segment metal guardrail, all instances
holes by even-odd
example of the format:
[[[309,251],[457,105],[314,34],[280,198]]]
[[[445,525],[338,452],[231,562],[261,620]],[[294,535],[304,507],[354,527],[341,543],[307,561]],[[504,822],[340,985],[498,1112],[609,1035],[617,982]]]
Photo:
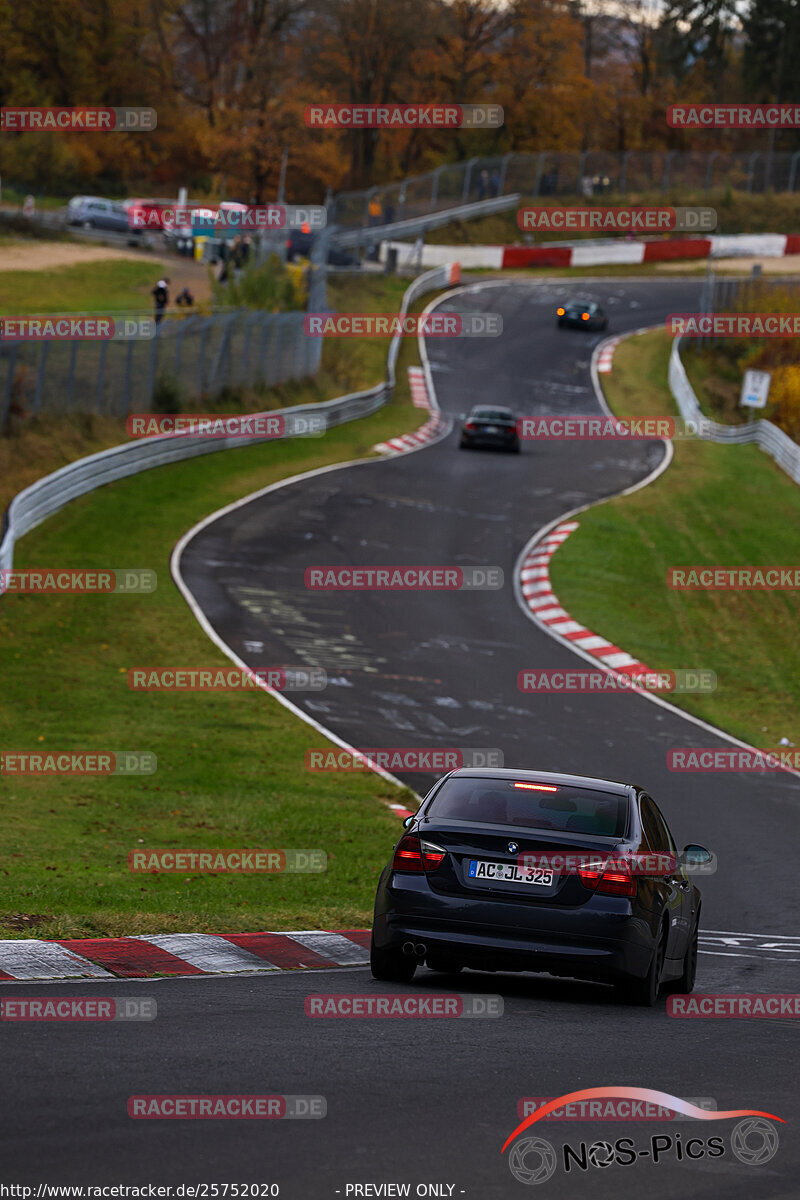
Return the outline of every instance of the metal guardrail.
[[[687,375],[679,350],[681,338],[677,336],[673,342],[669,365],[668,380],[671,391],[684,422],[691,422],[698,432],[699,437],[718,443],[741,444],[756,444],[769,455],[789,476],[795,483],[800,483],[800,447],[783,431],[769,421],[761,419],[742,425],[735,426],[722,424],[705,417]]]
[[[520,192],[526,197],[539,196],[567,197],[580,195],[597,199],[608,193],[665,192],[674,189],[706,193],[726,187],[747,192],[794,192],[800,189],[800,151],[781,153],[758,151],[730,154],[720,152],[632,151],[620,153],[588,150],[583,152],[512,153],[445,165],[423,175],[359,191],[330,194],[328,201],[328,221],[343,227],[368,226],[370,201],[376,200],[399,220],[478,200]]]
[[[152,468],[220,450],[261,442],[265,438],[214,438],[181,436],[148,438],[123,444],[79,460],[39,480],[14,497],[7,512],[5,530],[0,547],[0,570],[12,569],[15,541],[76,498],[106,484]],[[386,379],[375,387],[318,404],[303,405],[275,411],[263,415],[324,416],[328,428],[372,414],[390,399],[395,385],[395,368],[401,338],[397,334],[392,340],[388,354]],[[400,314],[405,314],[411,302],[420,294],[447,286],[452,278],[452,266],[444,266],[418,276],[405,291]]]

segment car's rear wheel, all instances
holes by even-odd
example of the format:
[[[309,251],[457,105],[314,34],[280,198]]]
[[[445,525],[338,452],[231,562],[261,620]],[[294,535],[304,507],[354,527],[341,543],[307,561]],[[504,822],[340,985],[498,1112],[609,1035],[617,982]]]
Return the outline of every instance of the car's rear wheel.
[[[377,948],[373,938],[370,948],[370,966],[373,977],[378,980],[388,982],[408,982],[413,978],[418,961],[415,957],[403,954],[402,950],[393,947]]]
[[[662,924],[647,974],[642,978],[630,976],[625,976],[617,981],[616,988],[619,999],[627,1005],[651,1007],[655,1005],[660,991],[667,940],[666,927]]]
[[[459,448],[463,449],[467,449],[472,448],[472,443],[468,440],[462,437],[459,443]]]
[[[664,991],[669,994],[686,994],[693,991],[695,983],[698,958],[699,924],[699,916],[683,960],[683,971],[680,977],[665,984]]]

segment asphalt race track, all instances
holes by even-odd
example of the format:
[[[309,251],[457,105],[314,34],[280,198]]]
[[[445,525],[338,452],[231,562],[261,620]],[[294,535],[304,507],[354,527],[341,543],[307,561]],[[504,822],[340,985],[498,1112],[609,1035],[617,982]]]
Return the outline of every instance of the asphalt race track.
[[[156,996],[160,1011],[153,1023],[97,1027],[34,1023],[3,1034],[4,1088],[11,1116],[2,1130],[4,1181],[119,1183],[277,1182],[283,1198],[402,1194],[345,1190],[356,1184],[445,1185],[436,1195],[482,1199],[528,1195],[499,1149],[518,1123],[517,1102],[522,1096],[555,1097],[581,1088],[619,1084],[714,1100],[719,1109],[757,1108],[783,1117],[778,1154],[764,1165],[744,1165],[728,1149],[733,1122],[539,1122],[531,1131],[557,1146],[632,1136],[641,1155],[633,1165],[562,1169],[543,1185],[542,1195],[610,1197],[633,1194],[789,1198],[799,1171],[795,1020],[676,1020],[664,1011],[618,1007],[607,988],[540,977],[420,972],[398,992],[498,993],[506,1004],[502,1018],[479,1020],[310,1020],[302,1003],[312,992],[387,992],[361,967],[333,972],[113,983],[102,994]],[[617,492],[648,475],[665,453],[661,442],[552,442],[524,445],[520,456],[459,451],[457,430],[423,451],[309,477],[249,503],[212,523],[190,541],[182,557],[183,578],[220,637],[253,668],[279,663],[324,667],[332,680],[326,692],[293,697],[308,715],[356,747],[497,747],[508,765],[591,774],[641,782],[664,809],[679,844],[700,841],[718,854],[718,873],[702,881],[704,938],[697,992],[798,992],[798,891],[794,858],[777,854],[796,832],[800,784],[793,776],[676,775],[665,768],[668,748],[729,744],[656,704],[636,696],[529,696],[516,690],[521,668],[581,666],[577,658],[524,617],[513,595],[513,565],[532,532],[575,507]],[[501,313],[505,334],[497,339],[431,340],[428,347],[439,404],[447,414],[462,414],[479,400],[508,404],[523,414],[599,411],[588,368],[593,348],[604,335],[554,329],[556,299],[578,292],[599,300],[611,315],[611,335],[698,308],[698,281],[515,282],[464,292],[448,308]],[[327,1117],[317,1121],[130,1121],[125,1104],[132,1093],[317,1093],[327,1099]],[[469,592],[313,592],[303,586],[306,566],[334,564],[500,566],[506,577],[502,590]],[[722,1136],[727,1150],[721,1158],[651,1160],[650,1137],[679,1132],[686,1138]],[[98,984],[37,987],[36,995],[94,994]],[[416,774],[403,780],[423,793],[434,777]],[[711,667],[714,663],[675,662],[674,667]],[[33,989],[3,985],[3,996]]]

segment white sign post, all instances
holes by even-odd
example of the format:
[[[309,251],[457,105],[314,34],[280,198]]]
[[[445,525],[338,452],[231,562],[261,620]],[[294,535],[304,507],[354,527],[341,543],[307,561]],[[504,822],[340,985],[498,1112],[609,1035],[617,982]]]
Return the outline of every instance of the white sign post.
[[[753,370],[746,370],[740,400],[740,406],[751,408],[765,408],[767,401],[771,378],[771,373]]]

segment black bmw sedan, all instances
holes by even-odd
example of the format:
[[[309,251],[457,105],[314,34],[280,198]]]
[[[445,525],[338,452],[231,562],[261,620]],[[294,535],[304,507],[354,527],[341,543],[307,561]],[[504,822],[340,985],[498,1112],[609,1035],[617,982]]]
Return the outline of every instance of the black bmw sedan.
[[[665,820],[652,798],[635,785],[588,777],[527,771],[460,769],[439,780],[406,827],[378,884],[371,949],[371,974],[380,981],[409,981],[420,964],[443,972],[463,969],[540,972],[613,984],[624,1002],[652,1006],[661,990],[686,993],[694,988],[701,898],[688,873],[713,861],[708,849],[691,844],[679,855]]]
[[[520,442],[517,429],[517,417],[508,407],[479,405],[473,408],[467,417],[461,433],[459,445],[462,450],[482,446],[499,448],[516,453],[520,452]]]

